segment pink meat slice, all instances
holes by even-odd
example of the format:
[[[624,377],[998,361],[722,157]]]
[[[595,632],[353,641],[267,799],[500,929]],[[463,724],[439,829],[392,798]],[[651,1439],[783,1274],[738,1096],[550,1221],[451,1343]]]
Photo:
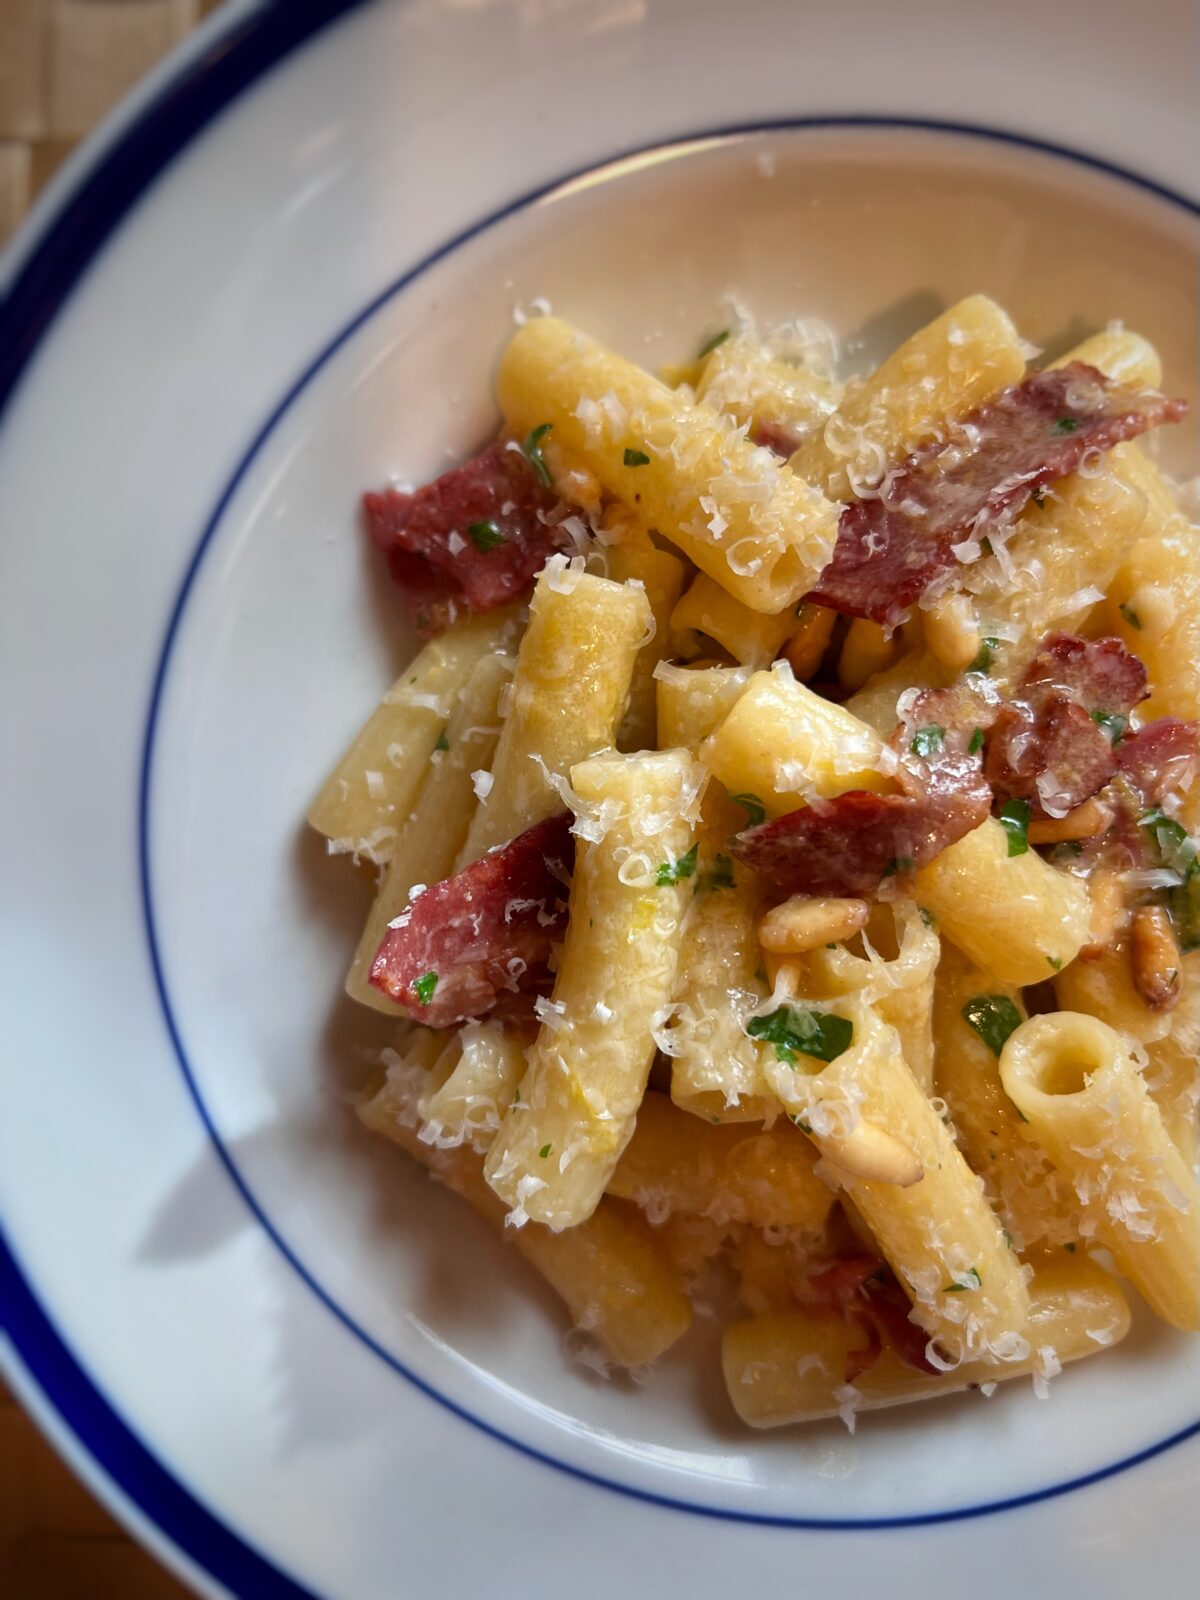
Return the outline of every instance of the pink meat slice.
[[[1146,805],[1158,805],[1171,793],[1186,790],[1195,779],[1200,761],[1200,731],[1196,722],[1167,717],[1150,722],[1124,738],[1116,748],[1117,767],[1134,787]]]
[[[564,812],[533,827],[451,877],[424,890],[385,933],[368,974],[370,983],[408,1011],[412,1018],[437,1029],[487,1014],[519,993],[544,990],[548,986],[551,944],[562,937],[566,922],[567,880],[573,863],[574,849],[570,813]]]
[[[1060,817],[1086,801],[1111,781],[1118,768],[1120,744],[1114,748],[1113,727],[1097,719],[1124,718],[1148,692],[1146,668],[1117,638],[1086,640],[1057,632],[1046,637],[1026,671],[1018,696],[1000,712],[988,740],[985,775],[998,800],[1027,799],[1037,817]]]
[[[412,493],[392,489],[364,494],[363,503],[372,540],[387,557],[392,578],[405,595],[419,631],[425,637],[444,630],[465,610],[484,614],[521,596],[550,555],[571,541],[563,522],[569,510],[554,492],[542,484],[520,449],[500,440],[479,455]]]
[[[1106,450],[1159,424],[1180,420],[1188,405],[1151,391],[1134,391],[1111,382],[1093,367],[1079,362],[1031,375],[960,421],[948,437],[920,448],[884,480],[877,497],[849,504],[842,513],[833,558],[807,598],[852,615],[895,624],[938,574],[955,565],[954,546],[1012,522],[1031,496],[1078,467],[1089,453]]]
[[[897,780],[906,792],[883,795],[855,789],[740,832],[730,846],[733,853],[784,893],[875,898],[888,880],[902,880],[987,819],[992,795],[982,775],[982,737],[996,715],[996,697],[989,685],[962,682],[944,689],[926,690],[914,697],[890,742],[898,757]]]

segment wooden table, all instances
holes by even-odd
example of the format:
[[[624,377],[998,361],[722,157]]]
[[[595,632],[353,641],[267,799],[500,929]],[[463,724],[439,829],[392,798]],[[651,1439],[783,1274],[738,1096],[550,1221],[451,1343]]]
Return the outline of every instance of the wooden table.
[[[0,0],[0,246],[7,241],[38,191],[66,155],[128,89],[214,6],[218,0]],[[0,1594],[7,1600],[181,1600],[188,1592],[119,1528],[51,1449],[5,1388],[0,1383]]]

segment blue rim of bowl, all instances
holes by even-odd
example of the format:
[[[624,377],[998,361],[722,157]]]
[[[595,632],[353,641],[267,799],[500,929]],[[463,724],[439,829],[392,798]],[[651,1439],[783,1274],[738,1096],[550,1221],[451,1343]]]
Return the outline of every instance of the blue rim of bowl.
[[[12,399],[22,375],[85,271],[133,205],[192,139],[251,85],[328,24],[362,5],[363,0],[272,0],[217,35],[203,54],[184,61],[151,102],[66,194],[0,305],[0,417]],[[309,1597],[310,1593],[208,1511],[145,1446],[111,1405],[43,1308],[9,1244],[0,1235],[0,1300],[9,1337],[29,1377],[99,1469],[163,1535],[210,1575],[239,1595]],[[278,421],[319,368],[381,305],[446,254],[522,207],[581,175],[575,172],[516,200],[451,240],[383,291],[323,349],[268,419],[221,496],[190,564],[170,619],[154,684],[143,753],[139,847],[150,957],[171,1041],[195,1104],[231,1180],[278,1249],[333,1314],[416,1387],[483,1432],[549,1466],[610,1490],[664,1507],[729,1520],[809,1530],[869,1530],[955,1521],[1035,1503],[1107,1479],[1200,1433],[1200,1421],[1122,1460],[1068,1481],[993,1503],[902,1517],[836,1521],[777,1517],[686,1503],[601,1478],[537,1451],[471,1415],[413,1375],[358,1328],[311,1278],[267,1219],[223,1146],[201,1099],[172,1017],[154,935],[148,866],[146,826],[153,733],[170,650],[200,560],[239,482]],[[1200,217],[1200,206],[1181,193],[1120,165],[1057,144],[998,128],[929,119],[860,115],[802,117],[681,135],[665,145],[685,145],[697,139],[809,128],[891,127],[978,137],[1065,159],[1122,180]]]

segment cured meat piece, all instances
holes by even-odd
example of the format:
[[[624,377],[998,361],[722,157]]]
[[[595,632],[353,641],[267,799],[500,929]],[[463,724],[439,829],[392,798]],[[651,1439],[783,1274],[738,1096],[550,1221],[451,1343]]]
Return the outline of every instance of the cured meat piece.
[[[1143,662],[1129,651],[1120,639],[1113,637],[1089,640],[1063,633],[1052,633],[1044,639],[1024,675],[1023,694],[1026,699],[1035,698],[1035,692],[1060,694],[1074,700],[1091,712],[1126,714],[1148,694],[1148,674]]]
[[[486,1014],[514,994],[546,988],[551,942],[562,937],[566,919],[566,879],[573,864],[574,846],[570,813],[564,812],[533,827],[450,878],[425,889],[387,930],[372,964],[368,981],[419,1021],[433,1027],[445,1027]]]
[[[1196,722],[1167,717],[1152,721],[1123,739],[1115,750],[1118,769],[1133,785],[1147,805],[1158,805],[1172,791],[1185,789],[1194,781],[1200,761],[1200,731]]]
[[[840,897],[874,897],[889,878],[907,876],[984,821],[990,809],[990,791],[982,783],[964,791],[925,795],[882,795],[867,791],[850,791],[740,832],[731,843],[731,853],[786,894]]]
[[[939,573],[956,564],[954,546],[1008,524],[1024,507],[1031,495],[1078,467],[1089,452],[1105,450],[1160,423],[1177,421],[1187,412],[1186,402],[1115,385],[1090,365],[1072,363],[1062,368],[1033,374],[958,422],[948,437],[920,448],[884,479],[877,498],[855,502],[842,511],[833,557],[808,599],[847,613],[895,624]]]
[[[901,697],[901,721],[890,742],[900,759],[896,778],[906,793],[885,795],[852,790],[741,832],[731,844],[732,853],[787,894],[875,897],[886,880],[906,877],[986,819],[992,798],[982,773],[984,734],[996,716],[999,698],[991,684],[962,683]]]
[[[1114,749],[1114,735],[1121,735],[1128,712],[1148,693],[1146,668],[1117,638],[1086,640],[1057,632],[1046,637],[1027,669],[1018,697],[1000,713],[988,739],[985,776],[1000,800],[1027,799],[1038,817],[1061,817],[1093,796],[1111,780],[1118,767],[1120,745]]]
[[[804,437],[804,433],[789,428],[783,423],[770,420],[764,420],[754,426],[750,435],[754,443],[769,450],[779,458],[786,461],[795,453]]]
[[[803,1298],[827,1315],[858,1324],[868,1333],[868,1346],[848,1352],[844,1380],[851,1384],[875,1363],[882,1351],[882,1335],[904,1363],[926,1373],[935,1371],[926,1354],[928,1335],[909,1318],[910,1304],[890,1268],[880,1260],[867,1255],[840,1260],[834,1266],[809,1279]]]
[[[570,543],[566,506],[551,489],[542,484],[526,457],[515,447],[500,440],[477,457],[412,493],[390,489],[362,497],[371,537],[388,559],[390,573],[407,598],[419,632],[428,637],[451,624],[462,607],[478,613],[492,611],[521,595],[552,553]]]

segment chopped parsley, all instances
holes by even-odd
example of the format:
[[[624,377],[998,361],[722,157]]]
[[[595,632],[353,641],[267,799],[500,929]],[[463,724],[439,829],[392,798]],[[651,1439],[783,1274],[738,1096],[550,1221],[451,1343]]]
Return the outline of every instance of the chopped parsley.
[[[987,673],[992,665],[994,654],[999,645],[999,638],[991,636],[985,636],[981,641],[980,648],[976,656],[967,668],[967,672]]]
[[[882,877],[885,878],[902,873],[912,872],[915,864],[914,858],[907,856],[898,856],[892,858],[883,869]]]
[[[751,1018],[744,1029],[748,1035],[774,1045],[777,1059],[794,1066],[797,1054],[804,1054],[825,1062],[831,1062],[849,1048],[853,1038],[853,1022],[832,1013],[802,1009],[792,1005],[785,1005],[766,1015]]]
[[[541,442],[552,429],[553,423],[546,422],[535,427],[528,435],[522,446],[522,451],[543,487],[551,487],[552,482],[551,475],[543,456]]]
[[[1075,1242],[1068,1241],[1064,1245],[1064,1249],[1069,1253],[1074,1254],[1077,1248]]]
[[[1196,839],[1189,836],[1183,826],[1157,807],[1139,817],[1139,826],[1152,835],[1159,863],[1182,880],[1166,889],[1166,903],[1181,950],[1186,953],[1200,947],[1200,858]]]
[[[540,1148],[539,1152],[539,1156],[542,1160],[548,1158],[551,1152],[552,1146],[549,1142]]]
[[[1044,507],[1046,498],[1044,489],[1037,488],[1032,491],[1032,498],[1036,507],[1040,509]]]
[[[521,1104],[521,1095],[519,1085],[515,1089],[512,1103],[514,1106]]]
[[[961,1014],[970,1027],[977,1033],[991,1052],[998,1058],[1007,1039],[1020,1026],[1022,1019],[1014,1001],[1006,995],[977,995],[968,1000],[962,1007]]]
[[[1137,613],[1128,602],[1122,602],[1119,607],[1120,614],[1130,626],[1137,630],[1141,630],[1143,625]]]
[[[731,330],[726,328],[713,335],[703,346],[699,352],[698,359],[703,359],[729,339]]]
[[[963,1279],[968,1280],[961,1282],[957,1281],[943,1288],[943,1293],[948,1294],[980,1289],[982,1285],[982,1280],[977,1267],[972,1267],[962,1274]]]
[[[623,464],[627,467],[641,467],[650,464],[650,456],[643,451],[631,448],[625,448],[623,455]]]
[[[692,877],[695,871],[698,857],[698,841],[682,856],[672,861],[660,863],[655,874],[655,884],[660,887],[673,885]]]
[[[926,927],[931,928],[936,925],[936,919],[934,914],[927,908],[923,906],[918,906],[918,910],[923,923]]]
[[[422,1006],[427,1006],[432,998],[437,987],[439,979],[436,971],[429,971],[417,979],[412,986],[418,1003]]]
[[[508,540],[496,522],[489,520],[472,522],[466,531],[476,548],[482,552],[487,552],[505,544]]]
[[[919,757],[926,758],[941,751],[944,745],[945,729],[939,725],[928,725],[917,729],[912,739],[910,747],[913,754]]]
[[[1005,803],[998,816],[1007,836],[1007,853],[1009,857],[1018,856],[1027,852],[1029,848],[1028,837],[1028,827],[1031,816],[1031,804],[1025,799],[1015,799]]]
[[[1071,416],[1065,416],[1056,420],[1054,427],[1054,433],[1061,435],[1068,435],[1073,433],[1079,428],[1079,419]]]
[[[700,878],[697,883],[697,892],[710,892],[720,889],[731,888],[734,884],[732,861],[728,856],[719,853],[714,856],[712,865]]]
[[[448,752],[450,749],[450,744],[446,736],[445,729],[439,735],[434,747],[436,752]]]
[[[1090,714],[1093,721],[1107,733],[1112,744],[1117,744],[1123,736],[1128,726],[1128,720],[1125,716],[1100,710],[1093,710]]]
[[[1011,1250],[1013,1247],[1013,1239],[1011,1234],[1006,1228],[1002,1228],[1002,1233],[1006,1246]]]
[[[1056,972],[1061,971],[1063,963],[1061,959],[1047,954],[1046,959],[1051,968]]]
[[[985,739],[985,733],[983,727],[976,727],[973,732],[967,747],[967,754],[972,756],[978,753],[982,749]]]
[[[740,793],[729,796],[732,801],[743,808],[747,813],[747,826],[758,826],[765,820],[765,808],[760,798],[751,793]]]
[[[804,1117],[797,1114],[792,1117],[793,1122],[801,1131],[810,1136],[812,1135],[813,1131],[811,1124]]]

